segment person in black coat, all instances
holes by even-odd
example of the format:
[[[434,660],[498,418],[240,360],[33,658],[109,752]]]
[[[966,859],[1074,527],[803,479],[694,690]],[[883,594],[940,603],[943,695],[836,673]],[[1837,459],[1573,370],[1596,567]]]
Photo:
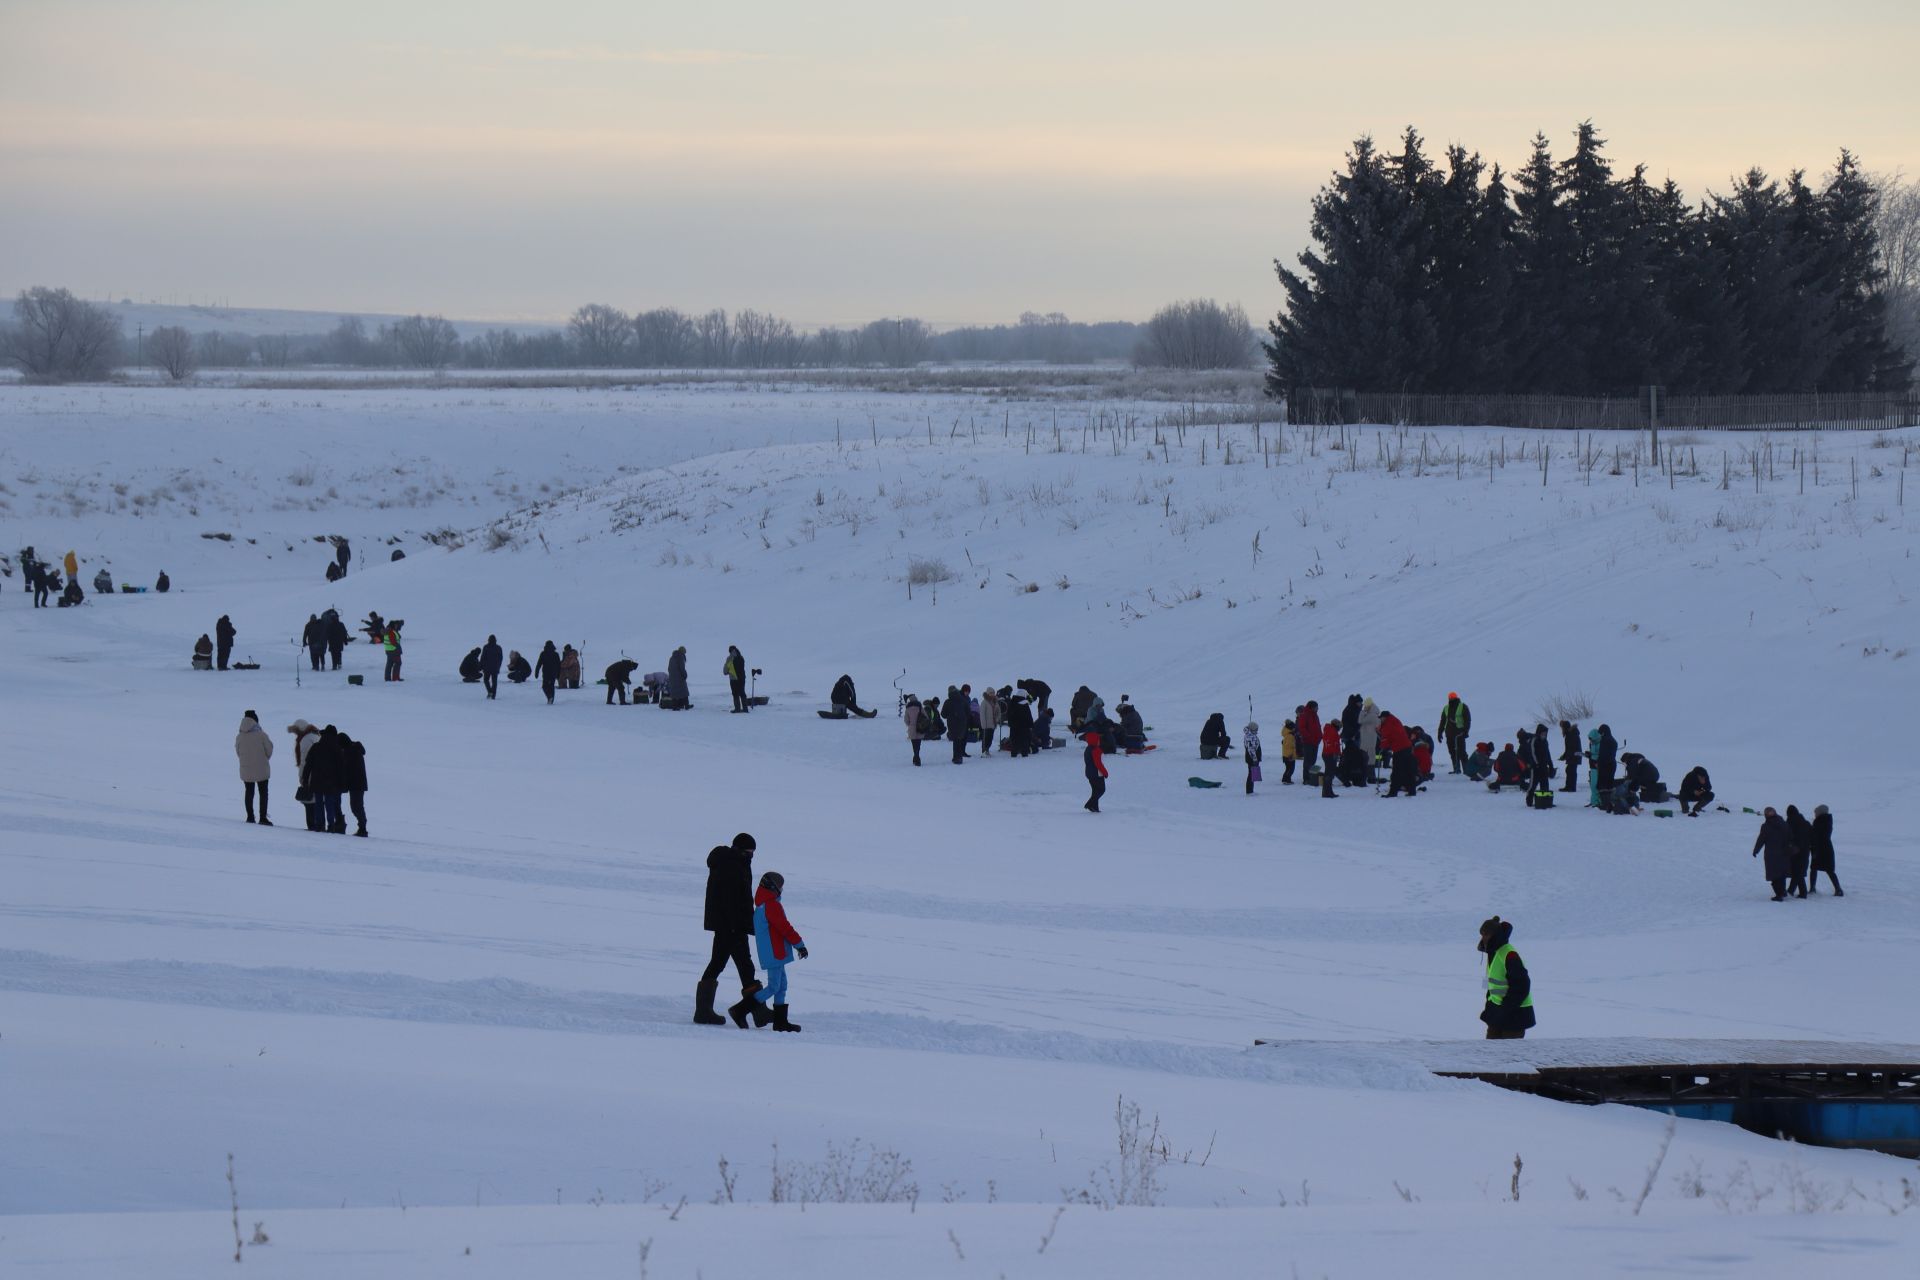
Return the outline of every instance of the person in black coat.
[[[215,632],[217,651],[216,668],[222,671],[227,670],[231,652],[237,632],[228,615],[222,615],[217,622]]]
[[[1581,743],[1578,724],[1563,718],[1559,723],[1563,738],[1563,749],[1560,759],[1565,763],[1565,783],[1560,790],[1571,794],[1577,790],[1578,769],[1584,755]]]
[[[308,652],[311,670],[316,672],[321,671],[324,658],[326,641],[324,628],[317,615],[311,614],[303,629],[301,640]]]
[[[703,927],[713,935],[710,959],[697,985],[695,1022],[702,1025],[725,1025],[725,1019],[714,1010],[718,978],[730,961],[736,968],[744,998],[759,986],[748,942],[753,934],[754,892],[753,858],[758,844],[749,833],[739,833],[729,845],[713,847],[707,858],[708,877],[706,884]]]
[[[317,741],[307,749],[300,773],[300,781],[307,789],[320,809],[318,829],[329,833],[345,834],[345,825],[341,803],[344,786],[344,767],[337,728],[330,724],[321,730]]]
[[[517,684],[526,682],[532,676],[532,665],[516,650],[510,654],[507,667],[507,673],[509,681]]]
[[[1793,856],[1791,837],[1786,824],[1774,808],[1769,806],[1764,809],[1763,823],[1754,843],[1751,856],[1758,856],[1764,852],[1763,873],[1774,891],[1773,901],[1777,902],[1786,900],[1788,879],[1791,873]]]
[[[1615,785],[1617,764],[1616,758],[1617,744],[1608,725],[1599,725],[1597,751],[1590,765],[1598,776],[1598,789],[1604,803],[1607,794]]]
[[[351,553],[349,539],[336,535],[332,540],[336,551],[336,563],[339,569],[339,576],[344,577],[350,567]]]
[[[338,736],[341,783],[348,799],[351,812],[358,827],[352,834],[360,838],[368,835],[364,796],[368,788],[364,745],[342,732]]]
[[[627,690],[633,673],[639,665],[636,660],[622,659],[606,667],[604,675],[607,688],[606,705],[614,705],[617,693],[619,705],[627,705]]]
[[[170,592],[170,578],[163,569],[159,574],[154,588],[157,593],[164,594]]]
[[[1688,816],[1698,816],[1714,798],[1710,776],[1704,766],[1696,766],[1685,775],[1677,794],[1682,813]]]
[[[1024,695],[1015,695],[1007,701],[1005,711],[1007,730],[1007,748],[1014,757],[1030,757],[1034,748],[1033,742],[1035,726],[1032,708]]]
[[[555,688],[559,678],[561,661],[553,642],[549,639],[537,659],[534,670],[535,674],[540,680],[542,690],[549,705],[553,705]]]
[[[1790,879],[1792,896],[1803,898],[1808,897],[1807,874],[1812,852],[1813,836],[1811,824],[1796,806],[1788,805],[1785,819],[1791,848]]]
[[[1812,848],[1811,855],[1811,876],[1810,891],[1817,892],[1818,875],[1824,871],[1832,882],[1835,897],[1844,896],[1844,892],[1835,873],[1835,852],[1832,839],[1833,819],[1827,805],[1818,805],[1811,823]]]
[[[320,619],[325,629],[325,639],[330,657],[332,670],[338,671],[341,667],[344,648],[350,639],[348,629],[335,610],[329,609]]]
[[[1069,731],[1077,735],[1082,732],[1088,710],[1094,700],[1094,694],[1087,685],[1083,684],[1076,691],[1070,700],[1069,715]]]
[[[482,680],[481,649],[477,647],[468,652],[459,664],[458,673],[464,683],[478,683]]]
[[[1049,707],[1048,700],[1052,691],[1050,685],[1036,678],[1027,678],[1016,681],[1016,687],[1027,694],[1032,699],[1034,715],[1045,714]]]
[[[498,682],[503,658],[502,650],[495,635],[490,634],[486,644],[481,651],[481,670],[488,700],[496,699]]]
[[[971,722],[971,711],[967,700],[956,686],[950,686],[942,711],[947,737],[952,745],[952,763],[961,763],[966,757],[965,747]]]
[[[1205,760],[1218,759],[1226,759],[1232,746],[1224,720],[1224,714],[1217,712],[1210,715],[1203,728],[1200,738],[1201,758]]]
[[[1552,748],[1545,724],[1537,724],[1531,742],[1533,752],[1531,762],[1533,772],[1532,787],[1534,791],[1550,791],[1555,770]]]

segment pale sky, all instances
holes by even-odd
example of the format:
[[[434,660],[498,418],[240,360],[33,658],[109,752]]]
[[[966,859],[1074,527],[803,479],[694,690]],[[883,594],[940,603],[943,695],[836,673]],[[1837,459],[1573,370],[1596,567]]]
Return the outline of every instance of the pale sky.
[[[1844,144],[1870,169],[1920,173],[1920,4],[1890,0],[1623,0],[1609,5],[1391,0],[1335,5],[1246,0],[970,0],[966,3],[583,0],[327,0],[0,0],[0,288],[62,283],[90,297],[226,299],[237,306],[443,313],[457,318],[559,319],[581,302],[769,309],[808,326],[911,313],[943,326],[1059,309],[1078,319],[1140,318],[1173,298],[1212,296],[1266,316],[1280,303],[1270,263],[1304,244],[1308,200],[1362,131],[1385,141],[1415,123],[1435,155],[1455,140],[1513,167],[1540,128],[1563,150],[1580,119],[1597,121],[1621,170],[1640,160],[1698,197],[1749,167],[1825,169]]]

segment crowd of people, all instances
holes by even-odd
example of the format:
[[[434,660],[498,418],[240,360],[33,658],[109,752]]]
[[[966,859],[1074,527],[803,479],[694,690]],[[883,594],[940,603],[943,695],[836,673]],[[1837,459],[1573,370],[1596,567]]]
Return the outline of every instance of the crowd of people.
[[[1028,758],[1039,752],[1064,746],[1064,741],[1052,738],[1053,711],[1048,703],[1052,690],[1045,682],[1030,678],[996,688],[990,684],[976,697],[970,683],[948,686],[945,697],[902,695],[901,714],[914,766],[922,765],[921,743],[948,740],[953,764],[972,758],[966,748],[978,744],[983,759],[997,750],[1017,758]],[[843,705],[862,718],[872,715],[856,707],[852,678],[844,675],[833,700],[836,710]]]
[[[18,553],[23,589],[33,597],[33,607],[75,607],[85,602],[87,593],[80,583],[80,559],[74,550],[68,550],[59,566],[40,560],[34,546],[25,546]],[[103,566],[97,569],[92,581],[93,593],[97,595],[136,594],[148,590],[123,581],[117,587],[110,571]],[[152,591],[163,594],[170,590],[171,580],[163,569],[158,575]]]
[[[1761,827],[1754,842],[1752,857],[1763,857],[1763,873],[1773,892],[1773,902],[1807,898],[1811,892],[1817,894],[1820,873],[1827,874],[1835,897],[1845,896],[1836,874],[1832,816],[1827,805],[1817,805],[1810,821],[1796,805],[1788,805],[1784,817],[1771,805],[1764,808]]]

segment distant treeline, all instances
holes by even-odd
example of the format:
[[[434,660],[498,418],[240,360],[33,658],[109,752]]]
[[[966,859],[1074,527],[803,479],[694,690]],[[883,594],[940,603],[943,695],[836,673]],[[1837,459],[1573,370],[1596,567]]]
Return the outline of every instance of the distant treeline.
[[[695,315],[664,307],[631,314],[604,304],[582,305],[561,328],[492,328],[464,340],[453,323],[437,315],[414,315],[369,328],[361,317],[347,315],[323,335],[253,335],[162,326],[127,339],[117,315],[64,289],[35,287],[15,299],[12,324],[0,323],[0,362],[11,363],[34,381],[98,380],[129,364],[158,369],[177,382],[204,368],[339,367],[409,369],[790,369],[861,367],[907,368],[927,362],[1021,362],[1079,364],[1127,359],[1138,365],[1192,369],[1244,368],[1252,363],[1256,337],[1243,310],[1205,299],[1169,304],[1146,322],[1079,323],[1059,314],[1024,313],[1016,324],[966,327],[938,334],[920,318],[885,318],[854,328],[825,327],[802,333],[784,318],[750,309],[731,314],[719,308]]]
[[[434,317],[414,317],[370,329],[359,317],[344,317],[328,334],[266,340],[231,334],[200,334],[203,367],[243,365],[322,365],[382,368],[558,369],[563,368],[756,369],[870,366],[905,367],[928,361],[1024,361],[1071,364],[1130,358],[1144,326],[1133,322],[1081,323],[1060,315],[1025,314],[1014,324],[968,327],[936,333],[928,323],[912,317],[880,319],[861,326],[800,331],[786,319],[751,308],[733,314],[719,308],[695,314],[664,307],[631,314],[603,303],[580,307],[563,328],[493,329],[461,341],[451,324]]]
[[[1573,154],[1557,162],[1540,134],[1524,167],[1511,177],[1458,145],[1447,148],[1443,168],[1429,161],[1417,131],[1406,129],[1397,154],[1382,154],[1363,136],[1312,204],[1311,249],[1299,255],[1299,272],[1275,262],[1287,304],[1270,328],[1268,388],[1276,396],[1307,386],[1418,393],[1620,394],[1653,383],[1687,394],[1900,390],[1910,385],[1912,353],[1904,350],[1920,280],[1914,278],[1910,195],[1898,182],[1875,184],[1845,150],[1826,177],[1812,184],[1796,169],[1782,183],[1753,168],[1728,191],[1692,205],[1672,181],[1651,182],[1643,165],[1616,179],[1600,133],[1589,122],[1578,127]]]

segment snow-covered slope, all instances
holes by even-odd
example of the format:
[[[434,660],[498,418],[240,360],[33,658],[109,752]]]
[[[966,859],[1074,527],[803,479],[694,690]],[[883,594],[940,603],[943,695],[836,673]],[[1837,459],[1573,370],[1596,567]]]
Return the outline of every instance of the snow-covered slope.
[[[1920,1040],[1909,987],[1920,885],[1903,805],[1919,582],[1898,437],[1694,437],[1681,475],[1609,473],[1616,442],[1537,437],[1468,431],[1327,438],[1249,429],[1052,433],[1051,408],[847,394],[13,391],[0,400],[0,540],[144,582],[164,566],[176,589],[36,614],[10,579],[0,614],[9,715],[0,743],[0,1051],[7,1059],[0,1203],[15,1214],[102,1214],[82,1233],[27,1216],[0,1223],[0,1258],[99,1275],[130,1253],[183,1276],[218,1266],[231,1151],[244,1215],[274,1239],[251,1253],[293,1274],[338,1274],[340,1250],[385,1250],[363,1274],[524,1274],[526,1263],[626,1275],[650,1238],[652,1275],[844,1274],[850,1259],[905,1274],[1164,1274],[1171,1258],[1301,1275],[1477,1274],[1496,1236],[1506,1257],[1569,1275],[1684,1264],[1711,1275],[1804,1274],[1781,1236],[1861,1274],[1901,1274],[1919,1240],[1893,1159],[1783,1146],[1723,1126],[1681,1123],[1641,1212],[1634,1211],[1665,1121],[1618,1107],[1584,1110],[1427,1076],[1366,1042],[1473,1036],[1480,999],[1474,929],[1491,912],[1511,918],[1537,984],[1541,1035]],[[1428,728],[1451,688],[1473,704],[1477,737],[1509,741],[1550,696],[1578,694],[1671,780],[1704,762],[1732,812],[1674,821],[1535,811],[1445,776],[1412,802],[1277,786],[1280,722],[1307,696],[1331,710],[1356,690]],[[1104,814],[1085,815],[1078,751],[910,767],[891,682],[923,694],[1032,676],[1139,701],[1162,749],[1116,762]],[[750,829],[813,953],[792,971],[798,1038],[689,1026],[707,848]],[[689,646],[695,709],[608,708],[590,685],[549,708],[530,685],[486,702],[452,670],[489,632],[531,657],[546,638],[583,647],[590,676],[624,652],[650,671]],[[335,722],[369,744],[371,839],[307,835],[291,800],[289,721]],[[1741,805],[1832,805],[1847,898],[1768,903]],[[365,687],[309,673],[291,638],[324,607],[407,618],[407,681],[385,686],[364,643],[347,652]],[[244,826],[228,734],[250,706],[277,738],[274,829]],[[1197,760],[1199,724],[1219,709],[1237,734],[1250,697],[1269,750],[1268,782],[1247,798],[1237,763]],[[1103,1215],[1088,1203],[1124,1198],[1129,1104],[1166,1139],[1151,1198],[1172,1209]],[[260,672],[192,673],[186,650],[226,612]],[[729,717],[719,665],[730,642],[762,669],[767,709]],[[913,1185],[917,1204],[786,1214],[749,1200],[869,1198]],[[846,671],[881,718],[828,724],[813,714]],[[327,586],[325,534],[353,538],[355,572]],[[1351,1053],[1268,1054],[1254,1038],[1351,1042]]]

